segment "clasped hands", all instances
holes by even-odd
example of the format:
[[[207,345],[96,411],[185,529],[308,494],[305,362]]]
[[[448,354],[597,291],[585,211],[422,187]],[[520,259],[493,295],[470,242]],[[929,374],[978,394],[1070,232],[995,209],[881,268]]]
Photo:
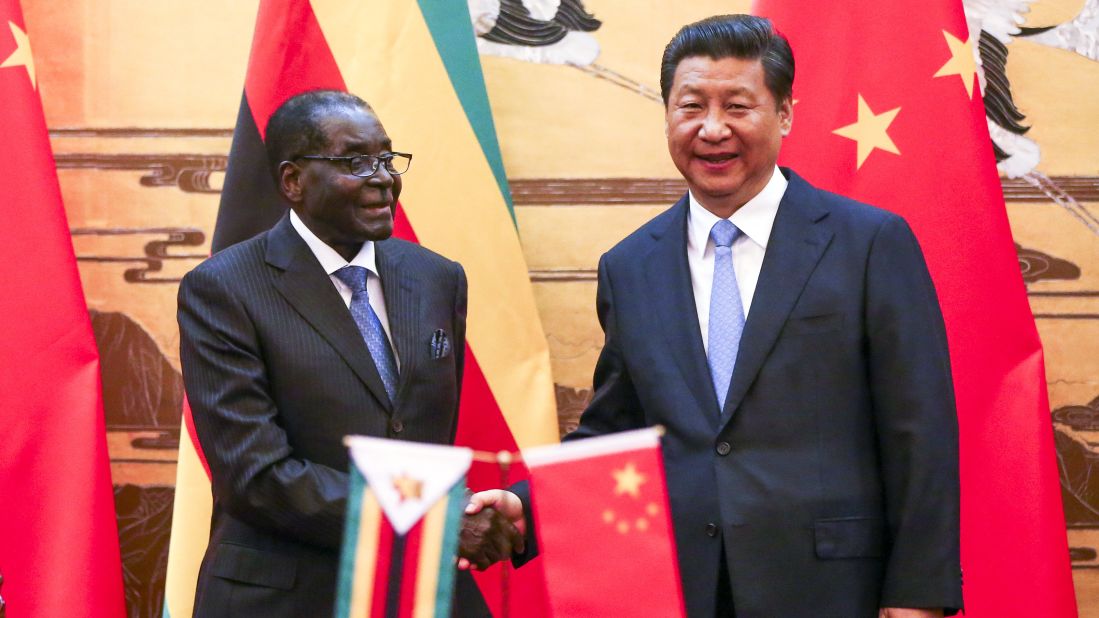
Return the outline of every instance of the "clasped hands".
[[[526,524],[520,499],[512,493],[501,488],[474,493],[466,507],[459,536],[459,554],[458,567],[463,570],[471,568],[482,570],[497,562],[510,558],[513,553],[521,553],[525,551]]]

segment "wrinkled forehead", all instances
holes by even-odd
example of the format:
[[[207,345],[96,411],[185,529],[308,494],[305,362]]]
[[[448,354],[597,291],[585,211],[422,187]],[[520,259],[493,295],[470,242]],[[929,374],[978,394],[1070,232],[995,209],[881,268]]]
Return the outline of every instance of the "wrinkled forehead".
[[[380,121],[371,109],[349,106],[342,106],[320,110],[316,116],[316,127],[323,136],[327,145],[338,150],[370,150],[389,149],[391,141]]]

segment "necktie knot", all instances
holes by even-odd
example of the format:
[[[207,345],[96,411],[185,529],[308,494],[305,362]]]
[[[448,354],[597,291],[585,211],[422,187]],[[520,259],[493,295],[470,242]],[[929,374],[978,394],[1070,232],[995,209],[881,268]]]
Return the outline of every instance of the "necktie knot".
[[[740,230],[733,223],[726,219],[722,219],[715,223],[711,230],[710,235],[714,242],[716,247],[730,247],[734,241],[740,234]]]
[[[360,293],[366,291],[367,287],[368,269],[362,266],[348,265],[336,271],[334,275],[341,281],[351,289],[353,293]]]

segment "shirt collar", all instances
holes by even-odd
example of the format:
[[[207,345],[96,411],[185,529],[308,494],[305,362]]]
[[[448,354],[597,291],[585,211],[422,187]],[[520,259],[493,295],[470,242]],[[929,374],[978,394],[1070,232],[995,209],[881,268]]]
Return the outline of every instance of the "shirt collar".
[[[772,176],[763,190],[738,209],[729,219],[746,236],[761,247],[766,249],[779,205],[789,183],[776,166]],[[708,243],[710,231],[719,218],[700,204],[689,191],[688,235],[688,250],[703,253]]]
[[[307,227],[294,210],[291,209],[289,214],[292,225],[316,257],[327,274],[331,275],[349,264],[364,267],[377,276],[375,244],[373,241],[365,241],[356,256],[349,262],[331,247],[319,238]]]

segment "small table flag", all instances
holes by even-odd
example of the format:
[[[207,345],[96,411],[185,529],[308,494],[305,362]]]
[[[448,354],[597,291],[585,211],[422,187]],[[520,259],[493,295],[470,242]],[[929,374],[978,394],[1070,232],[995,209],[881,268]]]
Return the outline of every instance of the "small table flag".
[[[550,601],[555,616],[648,616],[665,618],[685,615],[659,440],[659,430],[652,428],[526,450],[523,455],[531,474],[533,508]]]
[[[465,448],[435,445],[354,436],[346,439],[352,458],[348,512],[341,555],[336,610],[336,618],[370,618],[390,615],[449,618],[451,611],[459,528],[465,505],[465,478],[472,461],[472,450]]]

